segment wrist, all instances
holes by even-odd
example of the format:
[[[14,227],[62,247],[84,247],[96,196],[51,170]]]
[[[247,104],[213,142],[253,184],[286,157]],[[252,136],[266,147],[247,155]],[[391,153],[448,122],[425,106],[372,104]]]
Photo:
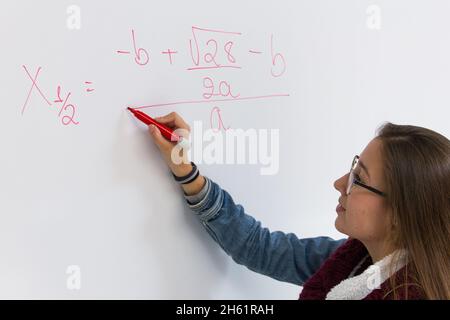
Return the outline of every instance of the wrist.
[[[171,170],[175,180],[180,183],[186,195],[193,195],[200,192],[206,181],[204,177],[200,175],[199,171],[197,167],[192,161],[188,163],[182,163],[176,166],[171,166]]]
[[[182,164],[170,166],[170,169],[173,174],[178,177],[182,177],[187,175],[188,174],[192,171],[193,167],[191,163],[182,163]]]
[[[202,189],[206,182],[206,179],[201,175],[199,175],[196,179],[191,182],[190,183],[181,185],[186,196],[187,195],[188,196],[198,194]]]

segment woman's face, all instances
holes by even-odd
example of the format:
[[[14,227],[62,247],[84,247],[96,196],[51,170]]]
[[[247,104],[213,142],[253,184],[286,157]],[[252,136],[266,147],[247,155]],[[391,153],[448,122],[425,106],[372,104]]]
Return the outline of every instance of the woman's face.
[[[335,224],[337,230],[351,237],[359,240],[363,242],[382,242],[387,239],[388,234],[391,229],[390,216],[390,211],[387,205],[385,198],[360,186],[354,184],[350,191],[350,195],[346,195],[347,184],[349,173],[335,181],[334,186],[340,193],[339,202],[345,210],[338,213]],[[354,172],[358,175],[362,183],[375,188],[381,191],[385,191],[385,185],[382,173],[381,142],[375,138],[366,147],[360,155],[359,162]],[[363,165],[367,170],[363,169]]]

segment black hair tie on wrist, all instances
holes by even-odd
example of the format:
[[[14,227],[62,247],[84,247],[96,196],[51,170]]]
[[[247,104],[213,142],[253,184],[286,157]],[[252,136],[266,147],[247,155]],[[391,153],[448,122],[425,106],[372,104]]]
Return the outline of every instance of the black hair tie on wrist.
[[[172,174],[176,181],[180,183],[181,184],[187,184],[193,181],[198,177],[199,173],[199,171],[195,163],[191,162],[192,168],[191,172],[184,176],[180,177],[176,176],[172,171]]]

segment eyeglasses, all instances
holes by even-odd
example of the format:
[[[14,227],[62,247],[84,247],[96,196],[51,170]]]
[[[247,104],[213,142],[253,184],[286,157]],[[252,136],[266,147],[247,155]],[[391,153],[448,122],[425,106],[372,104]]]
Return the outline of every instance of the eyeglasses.
[[[385,196],[387,195],[383,192],[375,188],[362,183],[359,177],[354,171],[358,164],[359,160],[359,157],[360,156],[356,155],[353,160],[348,179],[347,185],[346,194],[349,195],[353,185],[357,185],[377,194],[381,196]]]

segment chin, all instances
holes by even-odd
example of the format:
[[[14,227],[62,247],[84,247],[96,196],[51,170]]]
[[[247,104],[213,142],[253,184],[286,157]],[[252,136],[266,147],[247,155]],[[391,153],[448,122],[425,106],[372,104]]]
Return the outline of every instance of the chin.
[[[342,222],[339,216],[338,216],[335,221],[335,226],[336,230],[344,234],[348,234],[345,232],[345,228],[343,228],[342,223]]]

